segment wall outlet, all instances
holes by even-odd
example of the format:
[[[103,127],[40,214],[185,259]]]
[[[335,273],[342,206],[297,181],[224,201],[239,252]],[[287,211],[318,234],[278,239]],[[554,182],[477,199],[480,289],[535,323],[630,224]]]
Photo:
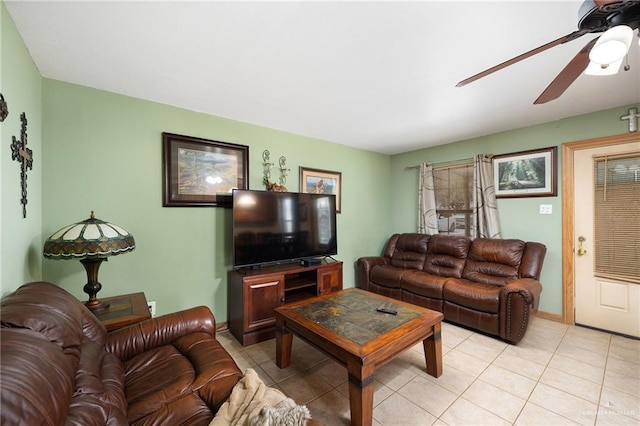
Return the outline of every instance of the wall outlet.
[[[148,304],[149,311],[151,315],[151,317],[155,317],[156,313],[156,301],[149,301]]]

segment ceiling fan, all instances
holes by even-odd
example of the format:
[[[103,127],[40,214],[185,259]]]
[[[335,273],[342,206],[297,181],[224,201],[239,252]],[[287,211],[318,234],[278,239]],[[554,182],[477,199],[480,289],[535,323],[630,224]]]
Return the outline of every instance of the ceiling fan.
[[[589,33],[604,33],[604,34],[588,42],[550,84],[536,100],[534,104],[546,103],[559,97],[591,63],[598,68],[605,69],[613,65],[613,61],[605,63],[600,59],[594,59],[594,53],[601,52],[600,45],[604,46],[605,42],[620,36],[614,32],[623,32],[625,50],[617,60],[621,62],[628,51],[633,31],[640,26],[640,0],[585,0],[580,7],[579,12],[578,30],[529,51],[472,76],[459,82],[455,87],[460,87],[477,80],[555,46],[569,42]]]

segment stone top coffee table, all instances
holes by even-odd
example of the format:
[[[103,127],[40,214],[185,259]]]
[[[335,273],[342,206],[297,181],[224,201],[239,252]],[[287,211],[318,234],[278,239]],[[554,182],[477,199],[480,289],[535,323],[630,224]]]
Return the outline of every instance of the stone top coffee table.
[[[290,366],[293,333],[344,365],[348,370],[351,425],[372,425],[374,371],[395,357],[418,343],[423,342],[427,372],[436,378],[442,374],[441,313],[355,288],[351,288],[275,308],[276,324],[276,363],[281,369]],[[379,306],[397,311],[397,315],[378,312]]]

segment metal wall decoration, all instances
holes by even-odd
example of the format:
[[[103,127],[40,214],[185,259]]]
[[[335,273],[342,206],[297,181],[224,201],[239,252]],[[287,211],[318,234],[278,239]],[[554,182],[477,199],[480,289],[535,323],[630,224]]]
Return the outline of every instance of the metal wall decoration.
[[[21,136],[19,140],[14,136],[12,136],[11,150],[12,152],[12,160],[19,161],[21,169],[20,175],[21,177],[21,203],[23,206],[23,218],[26,218],[27,192],[27,169],[32,170],[33,162],[33,154],[31,149],[27,148],[27,121],[26,114],[24,111],[20,117],[22,125],[21,126]]]
[[[630,133],[638,131],[638,119],[640,118],[640,114],[636,108],[630,108],[628,112],[629,112],[628,115],[622,116],[619,118],[622,120],[628,120],[629,122],[629,130],[628,130]]]
[[[6,118],[7,117],[9,112],[7,103],[4,98],[4,97],[0,92],[0,122],[3,122]]]

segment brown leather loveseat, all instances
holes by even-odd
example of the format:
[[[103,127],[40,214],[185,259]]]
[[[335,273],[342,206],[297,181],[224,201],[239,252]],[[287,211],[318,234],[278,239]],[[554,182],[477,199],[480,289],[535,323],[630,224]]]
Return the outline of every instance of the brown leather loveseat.
[[[497,336],[510,343],[517,343],[525,334],[530,317],[537,309],[542,288],[539,279],[546,251],[544,244],[513,239],[470,239],[461,236],[408,233],[391,235],[382,256],[362,257],[356,261],[356,285],[363,289],[439,311],[444,314],[445,320]]]
[[[234,386],[243,375],[231,357],[215,338],[215,319],[207,307],[199,307],[155,318],[108,333],[103,326],[83,304],[64,290],[50,283],[38,282],[25,285],[3,298],[0,309],[1,324],[0,335],[1,359],[0,380],[2,425],[156,425],[208,425],[221,405],[227,400]]]

